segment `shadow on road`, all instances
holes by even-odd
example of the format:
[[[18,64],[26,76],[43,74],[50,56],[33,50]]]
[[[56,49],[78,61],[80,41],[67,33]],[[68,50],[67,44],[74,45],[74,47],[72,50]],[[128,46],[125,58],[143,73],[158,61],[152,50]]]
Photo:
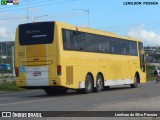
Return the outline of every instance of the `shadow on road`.
[[[77,96],[82,95],[87,95],[85,94],[81,94],[76,92],[76,90],[68,90],[66,94],[51,95],[47,95],[45,92],[43,95],[43,93],[39,95],[30,95],[25,97],[58,97],[71,96],[75,96],[79,95]],[[117,87],[112,87],[108,89],[104,89],[103,92],[109,92],[122,90],[129,89],[131,88],[127,86],[119,86]],[[97,94],[97,92],[93,91],[94,92],[90,94]],[[100,94],[99,92],[98,94]]]
[[[112,87],[108,89],[103,90],[105,91],[112,91],[121,90],[130,89],[130,87],[126,86],[122,86],[124,87]]]
[[[77,94],[76,90],[68,90],[66,94],[52,95],[47,95],[44,90],[40,89],[36,89],[38,90],[32,90],[22,91],[10,93],[11,92],[3,93],[2,92],[1,97],[9,97],[18,98],[16,97],[21,98],[39,98],[37,97],[42,98],[42,97],[45,98],[43,97],[47,98],[54,97],[58,98],[57,97],[72,96],[78,96],[85,95],[87,94],[82,94],[78,93]],[[104,91],[101,93],[107,92],[114,92],[112,93],[119,91],[128,89],[128,90],[132,89],[128,86],[116,86],[112,87],[108,89],[104,89]],[[93,94],[102,94],[100,93],[98,93],[94,91],[91,95]],[[88,94],[87,95],[89,95],[90,95],[90,94]]]

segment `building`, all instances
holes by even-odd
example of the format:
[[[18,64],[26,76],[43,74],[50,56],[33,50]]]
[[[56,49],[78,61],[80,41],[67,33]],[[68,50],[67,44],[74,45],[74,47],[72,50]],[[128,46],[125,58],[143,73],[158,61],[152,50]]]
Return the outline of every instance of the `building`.
[[[14,41],[3,41],[5,42],[0,42],[0,58],[2,58],[5,57],[3,58],[10,57],[12,54],[12,47],[14,47]]]
[[[0,64],[5,63],[10,64],[11,63],[12,55],[12,48],[13,48],[15,43],[13,42],[15,41],[2,41],[4,42],[0,42]]]
[[[144,49],[146,53],[146,61],[149,63],[160,63],[160,59],[159,61],[160,55],[160,47],[153,47],[147,46],[149,47],[144,47]]]

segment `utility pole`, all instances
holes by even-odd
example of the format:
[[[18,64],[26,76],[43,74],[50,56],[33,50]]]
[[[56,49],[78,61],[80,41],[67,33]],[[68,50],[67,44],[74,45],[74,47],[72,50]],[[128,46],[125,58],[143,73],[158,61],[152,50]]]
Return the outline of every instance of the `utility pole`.
[[[26,0],[27,4],[27,9],[26,7],[27,11],[27,17],[26,15],[27,19],[27,24],[28,22],[28,0]]]
[[[90,27],[90,22],[89,24],[90,18],[89,19],[90,15],[90,12],[88,7],[88,10],[85,11],[88,13],[88,27]]]

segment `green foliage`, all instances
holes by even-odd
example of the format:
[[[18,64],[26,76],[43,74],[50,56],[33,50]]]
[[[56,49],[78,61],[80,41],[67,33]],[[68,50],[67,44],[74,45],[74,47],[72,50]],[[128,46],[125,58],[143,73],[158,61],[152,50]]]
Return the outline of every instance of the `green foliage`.
[[[5,71],[0,70],[0,74],[5,73],[12,73],[12,71],[11,70]]]
[[[22,89],[16,86],[16,85],[15,81],[14,81],[10,83],[8,82],[0,83],[0,91],[14,91],[25,90],[23,89]]]
[[[147,81],[155,80],[153,72],[154,72],[155,66],[147,65],[146,67],[147,77]]]

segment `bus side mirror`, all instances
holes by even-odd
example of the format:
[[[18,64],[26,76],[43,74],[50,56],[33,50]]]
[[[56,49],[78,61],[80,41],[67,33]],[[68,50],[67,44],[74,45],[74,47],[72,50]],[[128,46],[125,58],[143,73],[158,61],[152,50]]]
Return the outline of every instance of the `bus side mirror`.
[[[145,51],[143,50],[139,51],[142,53],[140,54],[145,54]]]

